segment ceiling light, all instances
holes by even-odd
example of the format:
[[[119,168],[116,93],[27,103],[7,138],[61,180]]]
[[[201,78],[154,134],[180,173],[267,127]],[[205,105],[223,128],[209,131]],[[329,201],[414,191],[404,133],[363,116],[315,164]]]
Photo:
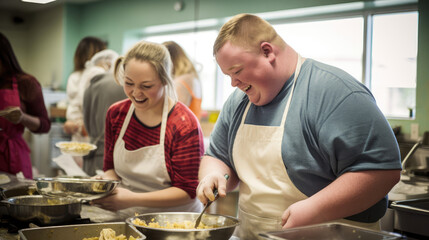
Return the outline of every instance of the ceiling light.
[[[23,2],[28,2],[33,3],[44,4],[55,1],[56,0],[20,0]]]

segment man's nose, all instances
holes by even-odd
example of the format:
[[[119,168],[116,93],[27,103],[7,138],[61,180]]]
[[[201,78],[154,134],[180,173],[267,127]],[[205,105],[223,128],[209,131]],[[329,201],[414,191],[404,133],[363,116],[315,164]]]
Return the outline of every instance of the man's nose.
[[[231,77],[230,76],[231,80],[231,85],[232,87],[236,87],[238,85],[239,81],[237,78]]]

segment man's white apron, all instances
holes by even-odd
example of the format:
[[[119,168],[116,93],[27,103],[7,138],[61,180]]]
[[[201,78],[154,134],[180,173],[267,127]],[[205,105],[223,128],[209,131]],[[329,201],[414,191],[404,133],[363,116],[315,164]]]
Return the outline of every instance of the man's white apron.
[[[264,126],[244,124],[251,102],[247,105],[234,141],[233,152],[234,164],[238,175],[241,180],[239,190],[239,216],[242,222],[235,233],[242,239],[264,239],[257,236],[259,232],[263,232],[281,230],[281,217],[284,211],[291,205],[296,202],[306,199],[308,197],[297,189],[290,179],[284,165],[282,155],[282,142],[286,120],[297,79],[304,59],[298,54],[298,59],[295,71],[292,88],[284,110],[280,126]],[[349,221],[343,219],[335,222],[344,222],[356,225],[361,223]],[[363,226],[367,227],[373,224],[362,224]]]

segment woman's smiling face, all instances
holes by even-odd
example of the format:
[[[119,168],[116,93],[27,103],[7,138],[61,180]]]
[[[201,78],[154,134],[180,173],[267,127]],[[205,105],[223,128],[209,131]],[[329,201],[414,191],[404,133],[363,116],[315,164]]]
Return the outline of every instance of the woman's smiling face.
[[[131,59],[126,65],[124,70],[125,76],[124,90],[126,94],[131,100],[135,106],[136,110],[146,110],[158,108],[162,108],[163,98],[165,93],[164,86],[161,82],[159,75],[153,66],[153,65],[148,62],[144,61],[140,61],[135,59]]]

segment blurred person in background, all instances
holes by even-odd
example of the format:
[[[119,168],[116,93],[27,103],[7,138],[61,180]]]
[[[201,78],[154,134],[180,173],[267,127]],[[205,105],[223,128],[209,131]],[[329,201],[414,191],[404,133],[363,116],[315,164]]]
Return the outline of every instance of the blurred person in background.
[[[178,100],[180,101],[190,108],[199,120],[201,116],[202,88],[200,80],[197,72],[192,62],[187,55],[183,49],[180,45],[173,41],[168,41],[163,43],[164,46],[166,46],[170,54],[173,64],[173,68],[172,72],[175,84],[176,92],[178,96]]]
[[[96,170],[103,170],[104,144],[104,138],[106,114],[109,107],[114,103],[120,100],[127,98],[121,86],[114,81],[113,68],[114,63],[118,57],[118,55],[114,50],[106,49],[95,54],[92,58],[90,64],[94,67],[100,67],[106,71],[104,73],[97,75],[90,80],[89,86],[85,90],[83,102],[83,110],[84,124],[90,138],[91,143],[97,146],[97,149],[91,151],[89,155],[83,157],[83,169],[88,175],[93,176],[96,174]]]
[[[37,79],[31,75],[24,72],[20,66],[9,41],[3,33],[0,33],[0,171],[16,174],[22,172],[25,177],[30,179],[33,177],[32,170],[32,165],[30,157],[30,150],[22,135],[26,128],[35,133],[45,133],[49,132],[51,124],[44,101],[41,86]]]
[[[84,127],[82,106],[83,100],[83,96],[85,89],[89,86],[89,82],[91,78],[98,74],[101,74],[105,71],[101,68],[87,68],[86,63],[98,52],[106,49],[106,43],[100,39],[93,37],[84,37],[79,43],[75,52],[74,59],[74,72],[69,76],[66,89],[68,100],[68,104],[66,114],[66,121],[64,124],[64,132],[72,135],[72,141],[79,141],[88,142],[89,140],[87,133]]]
[[[125,218],[132,216],[136,213],[159,212],[198,212],[202,210],[202,204],[196,197],[196,188],[198,184],[198,170],[200,159],[204,152],[203,136],[199,122],[189,108],[177,100],[171,73],[172,64],[169,53],[164,45],[142,41],[132,47],[125,56],[117,59],[115,66],[115,78],[121,85],[128,98],[114,104],[109,108],[106,118],[105,134],[104,179],[121,180],[121,186],[116,188],[112,194],[107,197],[91,201],[105,209],[113,211],[122,210],[118,214]]]
[[[90,79],[96,75],[104,73],[106,71],[101,68],[87,67],[87,64],[96,53],[106,49],[106,43],[100,39],[95,37],[85,37],[79,42],[74,55],[74,70],[68,79],[66,91],[68,99],[68,104],[66,112],[66,121],[63,126],[64,132],[71,135],[71,140],[81,142],[89,142],[89,138],[83,122],[83,110],[82,108],[84,91],[89,85]],[[73,158],[80,167],[83,167],[83,158],[78,156],[73,156]]]

